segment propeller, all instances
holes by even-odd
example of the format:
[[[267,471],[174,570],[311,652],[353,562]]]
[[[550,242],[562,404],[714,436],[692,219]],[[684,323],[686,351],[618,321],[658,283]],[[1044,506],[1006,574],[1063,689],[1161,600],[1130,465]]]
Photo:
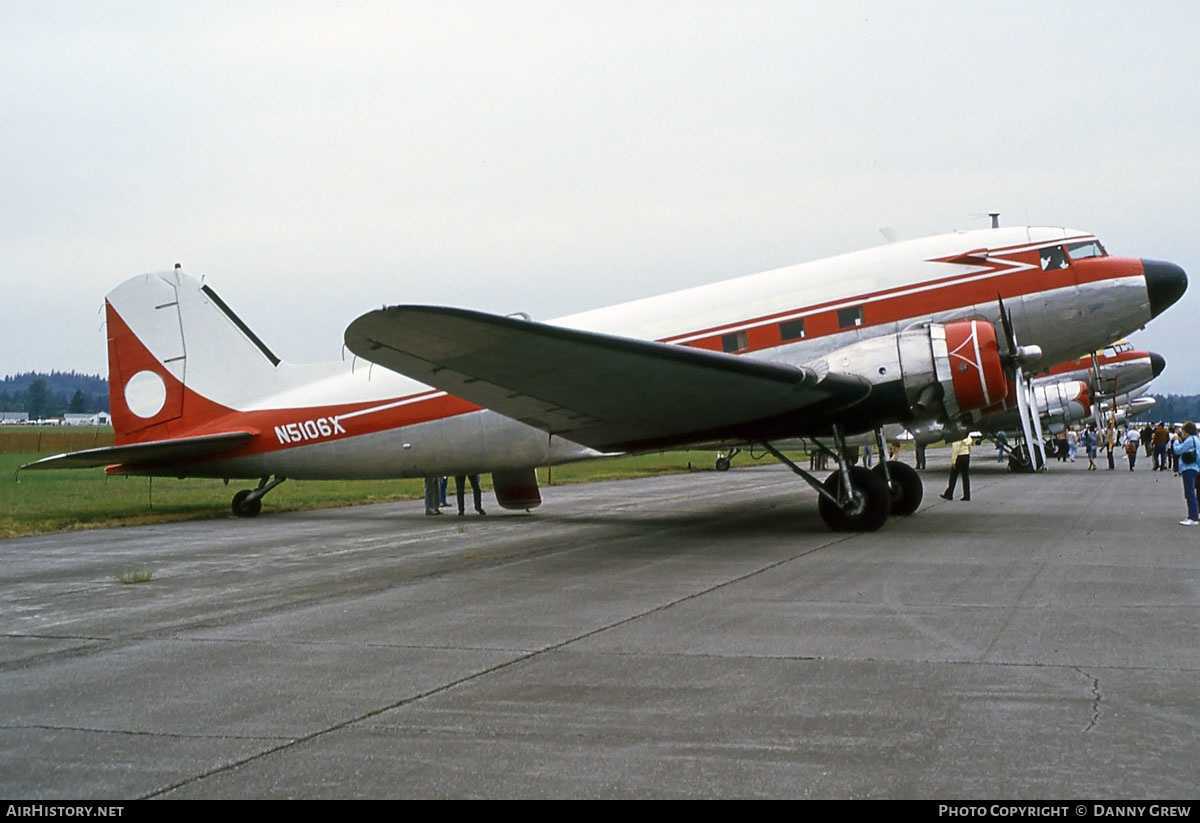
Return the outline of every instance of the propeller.
[[[1105,396],[1099,362],[1099,356],[1097,352],[1092,352],[1091,357],[1093,384],[1095,387],[1096,401],[1093,407],[1093,417],[1096,427],[1098,433],[1104,429],[1103,418],[1101,408],[1102,404],[1101,399]],[[1115,390],[1115,377],[1113,389]]]
[[[1041,359],[1042,349],[1036,345],[1024,346],[1018,345],[1011,315],[1002,298],[998,293],[1002,329],[1008,351],[1003,359],[1005,367],[1011,374],[1016,391],[1018,410],[1027,451],[1034,470],[1040,470],[1046,466],[1046,457],[1040,418],[1041,414],[1030,380],[1024,376],[1024,367]]]

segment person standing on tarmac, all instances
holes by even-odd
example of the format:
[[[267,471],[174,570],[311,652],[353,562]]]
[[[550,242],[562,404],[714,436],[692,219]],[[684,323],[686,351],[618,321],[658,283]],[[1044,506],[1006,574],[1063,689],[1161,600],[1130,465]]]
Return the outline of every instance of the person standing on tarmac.
[[[947,490],[940,496],[944,499],[952,501],[956,483],[961,474],[963,489],[963,501],[971,500],[969,473],[970,451],[972,442],[969,436],[952,444],[951,449],[952,466]]]
[[[464,500],[465,487],[468,477],[472,488],[474,507],[476,512],[481,515],[487,514],[482,507],[480,482],[478,473],[470,475],[455,475],[456,489],[456,494],[458,509],[458,515],[463,517],[465,509]]]
[[[1134,471],[1136,461],[1138,453],[1140,436],[1136,427],[1131,425],[1126,432],[1124,439],[1125,450],[1128,458],[1130,471]]]
[[[1168,468],[1167,457],[1167,451],[1171,438],[1170,434],[1167,429],[1164,422],[1160,421],[1155,428],[1153,432],[1152,437],[1154,460],[1153,470],[1159,471],[1163,471]]]
[[[425,514],[431,516],[442,515],[439,506],[439,477],[427,477],[424,479],[425,489]]]
[[[1172,446],[1172,451],[1177,457],[1177,466],[1183,483],[1185,499],[1188,511],[1187,518],[1180,521],[1180,525],[1193,526],[1200,524],[1200,511],[1197,500],[1196,482],[1200,468],[1200,440],[1197,436],[1197,426],[1192,420],[1183,424],[1182,431],[1176,434],[1176,441]]]
[[[1081,439],[1089,460],[1088,470],[1096,470],[1095,459],[1097,455],[1097,434],[1094,428],[1089,425],[1083,433]]]

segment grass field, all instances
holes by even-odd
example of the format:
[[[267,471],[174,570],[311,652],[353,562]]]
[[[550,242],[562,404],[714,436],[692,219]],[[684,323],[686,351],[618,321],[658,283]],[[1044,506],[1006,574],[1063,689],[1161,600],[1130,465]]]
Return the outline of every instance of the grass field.
[[[41,431],[42,452],[12,452],[6,445],[31,442],[29,428],[0,429],[0,538],[73,530],[230,516],[230,500],[237,489],[253,487],[254,481],[231,481],[227,487],[221,480],[108,476],[100,469],[35,471],[17,472],[18,466],[51,453],[106,444],[91,429],[77,432]],[[423,498],[423,482],[419,479],[358,481],[316,481],[288,480],[264,498],[264,512],[309,509]],[[715,454],[708,450],[619,457],[538,470],[542,486],[713,469]],[[484,488],[490,490],[490,477],[484,475]],[[744,455],[738,462],[742,465],[752,462]]]

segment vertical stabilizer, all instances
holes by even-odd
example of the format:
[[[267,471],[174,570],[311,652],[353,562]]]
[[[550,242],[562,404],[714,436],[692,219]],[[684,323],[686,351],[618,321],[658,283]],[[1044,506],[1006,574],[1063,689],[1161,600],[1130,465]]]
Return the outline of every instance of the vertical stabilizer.
[[[211,289],[179,270],[135,277],[110,292],[106,300],[111,411],[117,441],[167,439],[195,433],[214,421],[280,387],[280,361]]]

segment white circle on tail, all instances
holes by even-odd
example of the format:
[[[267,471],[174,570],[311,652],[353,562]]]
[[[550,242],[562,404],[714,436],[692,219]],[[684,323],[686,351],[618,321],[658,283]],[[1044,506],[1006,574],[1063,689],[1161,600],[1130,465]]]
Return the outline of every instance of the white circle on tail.
[[[165,405],[166,395],[166,387],[162,377],[152,371],[144,370],[132,376],[125,385],[124,398],[127,406],[132,413],[141,418],[151,418],[158,414]]]

